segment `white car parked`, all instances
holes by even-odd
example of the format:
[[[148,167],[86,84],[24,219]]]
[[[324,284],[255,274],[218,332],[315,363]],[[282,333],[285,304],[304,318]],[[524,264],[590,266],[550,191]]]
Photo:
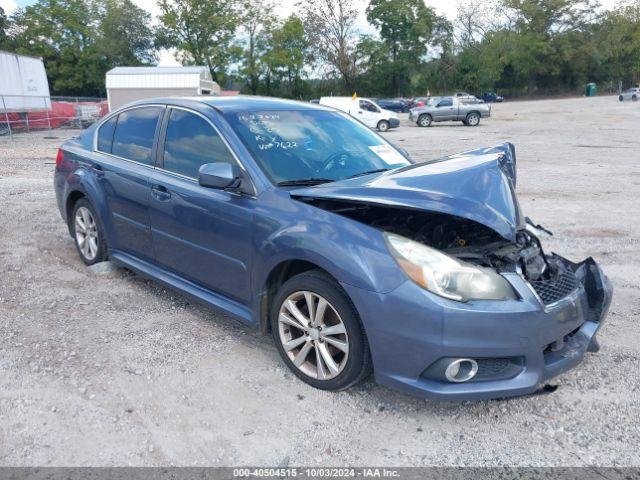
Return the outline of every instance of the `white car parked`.
[[[635,87],[637,88],[631,88],[624,91],[619,95],[619,101],[629,100],[633,101],[637,101],[640,97],[640,88]]]
[[[388,110],[383,109],[372,100],[365,98],[342,97],[333,96],[329,97],[321,97],[319,104],[335,108],[349,114],[369,127],[385,132],[392,128],[398,127],[400,123],[397,114]]]

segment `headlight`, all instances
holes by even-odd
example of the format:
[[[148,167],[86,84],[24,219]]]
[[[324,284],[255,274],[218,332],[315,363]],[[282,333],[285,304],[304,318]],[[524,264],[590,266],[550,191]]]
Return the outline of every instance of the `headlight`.
[[[440,296],[450,299],[465,302],[469,300],[497,300],[518,299],[517,295],[507,280],[491,269],[475,266],[457,259],[427,246],[398,235],[387,233],[383,233],[390,252],[402,270],[415,282],[424,288]]]

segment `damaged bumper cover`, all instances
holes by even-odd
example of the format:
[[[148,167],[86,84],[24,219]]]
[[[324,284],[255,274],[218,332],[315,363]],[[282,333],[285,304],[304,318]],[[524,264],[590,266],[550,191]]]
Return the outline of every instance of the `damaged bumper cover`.
[[[578,365],[587,351],[597,351],[596,334],[608,311],[612,296],[612,285],[591,257],[577,264],[556,256],[574,277],[575,283],[569,292],[551,302],[543,300],[538,290],[517,273],[504,274],[521,298],[511,301],[473,301],[462,303],[436,296],[409,281],[390,293],[382,294],[343,284],[361,314],[367,318],[367,334],[374,361],[375,376],[378,382],[413,394],[435,400],[454,401],[486,399],[528,394],[536,391],[541,383]],[[478,373],[473,379],[463,383],[453,383],[433,375],[433,367],[444,360],[452,358],[472,358],[478,363]]]

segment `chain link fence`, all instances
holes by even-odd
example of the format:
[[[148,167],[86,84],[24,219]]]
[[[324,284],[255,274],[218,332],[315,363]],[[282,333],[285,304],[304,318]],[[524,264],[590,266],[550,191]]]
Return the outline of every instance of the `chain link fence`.
[[[102,98],[49,96],[45,97],[16,95],[0,95],[0,139],[12,139],[33,132],[43,132],[64,129],[84,129],[101,118],[108,113],[108,102]]]

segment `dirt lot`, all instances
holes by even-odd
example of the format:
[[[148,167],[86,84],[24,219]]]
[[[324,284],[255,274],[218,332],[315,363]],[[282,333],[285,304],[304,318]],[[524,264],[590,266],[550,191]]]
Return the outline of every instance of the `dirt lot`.
[[[640,292],[640,103],[618,103],[615,97],[508,103],[493,106],[494,115],[475,129],[451,122],[424,129],[407,123],[386,136],[422,160],[509,140],[516,145],[519,165],[519,196],[526,214],[556,233],[546,247],[577,261],[591,254],[601,263],[616,287],[610,315],[600,334],[601,352],[589,355],[581,366],[557,379],[557,392],[500,401],[436,405],[369,383],[335,395],[309,388],[286,370],[270,340],[124,270],[91,272],[81,263],[55,205],[51,176],[56,149],[67,132],[59,132],[57,140],[34,134],[13,140],[0,139],[0,465],[369,465],[640,465],[636,449],[640,443],[639,333]]]

